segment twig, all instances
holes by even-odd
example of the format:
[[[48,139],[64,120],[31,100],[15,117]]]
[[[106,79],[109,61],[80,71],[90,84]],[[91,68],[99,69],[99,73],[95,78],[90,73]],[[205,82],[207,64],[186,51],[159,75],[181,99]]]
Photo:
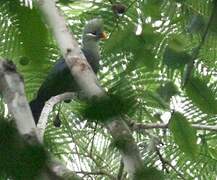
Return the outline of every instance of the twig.
[[[178,171],[168,160],[164,159],[161,153],[160,152],[160,151],[157,146],[155,146],[155,150],[161,162],[162,162],[163,168],[165,168],[168,173],[169,171],[169,169],[165,166],[167,165],[172,168],[181,179],[186,180],[186,179],[183,174]]]
[[[94,129],[93,136],[91,142],[90,155],[92,158],[92,155],[94,143],[95,138],[96,134],[97,127],[98,123],[96,122]]]
[[[215,0],[213,0],[213,6],[212,13],[211,14],[205,30],[202,37],[201,41],[198,47],[198,51],[199,51],[205,42],[206,38],[207,38],[208,32],[213,21],[216,13],[217,7],[217,1]],[[197,55],[197,54],[200,52],[197,52],[196,57]]]
[[[84,174],[84,176],[91,175],[104,175],[108,176],[111,180],[116,180],[116,178],[110,174],[102,170],[93,172],[85,171],[75,171],[76,174]]]
[[[156,146],[155,145],[155,150],[162,164],[162,169],[164,170],[165,169],[167,173],[169,173],[169,169],[166,167],[166,163],[167,164],[165,160],[160,152],[159,148]]]
[[[146,124],[140,123],[136,123],[130,122],[130,126],[132,129],[133,130],[137,131],[145,129],[167,129],[169,125],[164,123],[150,123]],[[217,125],[208,125],[196,124],[192,124],[191,126],[196,129],[198,130],[202,130],[215,131],[217,132]]]
[[[124,170],[124,164],[122,159],[121,159],[120,163],[119,172],[118,170],[117,180],[122,180],[122,178]]]

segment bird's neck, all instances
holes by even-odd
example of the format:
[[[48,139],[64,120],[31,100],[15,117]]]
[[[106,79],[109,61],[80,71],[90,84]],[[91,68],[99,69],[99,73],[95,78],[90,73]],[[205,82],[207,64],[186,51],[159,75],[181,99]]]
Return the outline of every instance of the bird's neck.
[[[83,41],[82,45],[82,49],[84,54],[85,55],[87,60],[96,74],[97,70],[98,72],[99,65],[99,61],[100,57],[98,43],[95,41],[89,40],[91,41]]]
[[[91,40],[83,40],[82,44],[83,48],[84,49],[89,51],[90,52],[95,53],[99,53],[99,51],[98,42]]]

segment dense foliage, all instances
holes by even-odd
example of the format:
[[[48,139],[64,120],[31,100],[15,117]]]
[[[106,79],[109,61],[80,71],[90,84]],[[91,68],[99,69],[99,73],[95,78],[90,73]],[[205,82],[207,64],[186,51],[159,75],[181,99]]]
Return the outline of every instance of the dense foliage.
[[[87,20],[100,16],[104,22],[105,29],[109,34],[109,39],[101,43],[101,67],[98,77],[102,85],[113,98],[108,102],[104,101],[99,103],[95,102],[88,104],[76,100],[69,103],[63,102],[57,105],[50,117],[48,126],[45,135],[45,146],[51,153],[65,162],[70,169],[85,179],[128,179],[127,175],[123,170],[123,164],[117,148],[126,142],[114,142],[103,125],[106,115],[118,114],[129,124],[144,161],[144,165],[149,167],[141,178],[154,179],[156,174],[164,175],[165,179],[215,179],[217,175],[217,152],[216,148],[217,138],[216,132],[217,128],[211,131],[208,127],[216,127],[217,113],[217,64],[215,60],[217,56],[217,0],[121,0],[117,2],[113,0],[86,0],[82,1],[68,0],[59,0],[57,4],[64,14],[73,33],[80,43],[83,26]],[[31,0],[0,0],[0,55],[13,61],[24,78],[27,98],[31,100],[48,72],[54,63],[61,55],[49,30],[45,25],[41,14]],[[164,124],[169,123],[168,127],[157,126],[150,128],[141,125],[147,125],[151,123]],[[0,111],[2,116],[8,114],[2,101],[1,102]],[[53,124],[61,119],[61,126],[56,128]],[[205,125],[202,129],[200,125]]]

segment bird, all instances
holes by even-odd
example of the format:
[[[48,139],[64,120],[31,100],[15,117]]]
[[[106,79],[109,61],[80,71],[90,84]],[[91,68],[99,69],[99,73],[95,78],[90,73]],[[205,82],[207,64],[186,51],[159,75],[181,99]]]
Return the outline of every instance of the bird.
[[[53,68],[50,71],[40,87],[37,93],[36,98],[32,100],[29,104],[36,124],[37,125],[41,112],[44,106],[46,101],[52,97],[65,92],[77,92],[80,90],[76,82],[70,72],[70,70],[67,65],[64,58],[60,58],[55,64]],[[99,18],[95,18],[88,21],[84,27],[83,32],[81,49],[88,62],[92,68],[95,74],[97,74],[99,67],[100,54],[99,51],[99,40],[107,39],[107,35],[103,29],[103,20]]]

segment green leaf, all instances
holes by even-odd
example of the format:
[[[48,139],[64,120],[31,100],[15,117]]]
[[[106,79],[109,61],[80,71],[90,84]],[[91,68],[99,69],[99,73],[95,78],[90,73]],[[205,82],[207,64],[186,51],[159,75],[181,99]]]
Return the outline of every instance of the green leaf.
[[[147,91],[144,93],[147,104],[149,104],[149,106],[157,108],[168,109],[169,109],[169,104],[157,93],[149,91]]]
[[[190,33],[199,33],[203,32],[205,27],[206,23],[203,16],[201,15],[195,15],[191,16],[191,17],[189,21],[189,24],[187,26],[187,31]]]
[[[41,15],[39,11],[35,6],[31,7],[26,6],[22,4],[19,0],[11,1],[7,1],[1,6],[3,6],[7,7],[7,10],[10,18],[10,16],[17,19],[12,21],[11,26],[16,29],[19,33],[17,34],[22,48],[22,55],[24,56],[32,62],[35,63],[40,63],[44,62],[44,61],[47,56],[49,51],[46,49],[48,46],[48,31],[42,19]],[[12,37],[11,42],[13,39]],[[37,66],[34,67],[37,68]]]
[[[186,64],[192,59],[191,55],[186,51],[186,38],[185,38],[180,35],[180,36],[173,37],[169,40],[168,45],[165,50],[163,56],[163,63],[169,67],[170,68],[174,69],[181,68]]]
[[[32,62],[36,63],[40,63],[44,62],[45,59],[47,54],[46,45],[47,47],[48,34],[47,30],[43,22],[37,9],[33,8],[34,9],[30,9],[26,7],[19,7],[18,16],[19,29],[21,33],[20,35],[23,42],[23,45],[25,54]]]
[[[161,9],[160,9],[162,1],[156,0],[147,0],[149,1],[144,0],[141,3],[141,7],[144,14],[146,14],[144,15],[148,17],[149,15],[152,18],[156,19],[160,19],[161,15]]]
[[[73,0],[58,0],[58,4],[59,3],[66,5],[70,4],[71,3],[75,1]]]
[[[134,60],[130,61],[129,65],[127,66],[127,70],[128,72],[132,72],[132,71],[141,67],[147,66],[146,67],[151,69],[152,70],[153,70],[155,65],[156,59],[155,60],[154,55],[151,50],[138,48],[138,49],[133,50],[134,54]]]
[[[182,52],[186,49],[185,48],[186,37],[184,37],[180,35],[175,36],[173,35],[170,39],[168,43],[168,45],[169,47],[177,52]]]
[[[164,178],[164,176],[162,172],[153,167],[150,167],[146,168],[139,170],[135,173],[134,180],[163,180]]]
[[[82,116],[84,117],[91,121],[95,121],[97,120],[100,122],[104,122],[110,120],[111,120],[112,117],[118,116],[122,114],[126,114],[129,113],[131,106],[132,108],[132,102],[134,105],[135,101],[132,97],[124,97],[120,95],[115,95],[111,94],[109,98],[107,97],[97,98],[95,97],[88,102],[87,101],[86,105],[84,109],[80,108]]]
[[[117,53],[123,53],[123,52],[129,55],[131,54],[135,57],[132,59],[134,60],[129,63],[128,70],[131,71],[139,67],[147,67],[151,69],[153,69],[155,66],[156,59],[153,57],[155,56],[152,51],[153,47],[153,45],[159,38],[158,34],[154,32],[154,28],[147,24],[143,26],[143,31],[141,35],[136,35],[134,31],[135,29],[134,24],[133,26],[130,22],[128,25],[123,27],[123,29],[119,29],[113,33],[105,45],[105,52],[106,54]]]
[[[181,151],[182,151],[187,155],[192,158],[196,158],[198,150],[197,144],[196,143],[197,139],[196,135],[196,131],[190,124],[186,118],[181,114],[177,112],[175,112],[172,116],[170,120],[169,127],[172,132],[174,139],[176,143],[179,147]]]
[[[207,85],[208,82],[204,79],[202,79],[198,77],[192,77],[189,81],[186,86],[186,93],[187,95],[198,108],[205,113],[210,114],[217,114],[217,102],[215,93],[210,89]]]
[[[160,96],[162,98],[167,102],[169,102],[171,97],[177,94],[178,93],[178,89],[177,88],[174,84],[173,82],[168,82],[162,86],[158,87],[156,91],[157,91],[157,92]]]
[[[191,60],[191,56],[185,51],[180,52],[173,49],[169,47],[168,46],[165,50],[163,57],[163,63],[168,66],[168,67],[173,69],[177,69],[182,67],[186,64]]]
[[[217,160],[217,150],[213,148],[208,148],[209,153],[212,158],[216,160]]]

